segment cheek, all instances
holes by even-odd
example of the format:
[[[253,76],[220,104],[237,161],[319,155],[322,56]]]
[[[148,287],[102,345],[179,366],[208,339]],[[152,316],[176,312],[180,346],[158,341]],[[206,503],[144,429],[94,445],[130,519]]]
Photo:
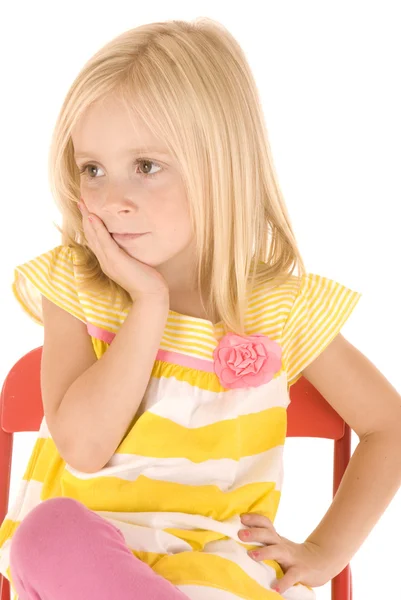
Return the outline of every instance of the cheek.
[[[97,214],[96,206],[99,206],[99,192],[94,192],[93,190],[89,190],[86,186],[81,185],[80,192],[81,196],[83,199],[87,208],[91,212]]]
[[[161,235],[160,235],[159,239],[163,240],[162,242],[164,249],[174,252],[180,251],[192,242],[194,235],[192,231],[189,217],[183,209],[181,212],[168,215],[164,220],[160,222],[158,229]]]
[[[170,236],[173,235],[177,235],[181,239],[189,236],[191,228],[189,209],[186,198],[178,195],[168,195],[158,201],[152,216],[152,220],[157,220],[157,227],[159,231],[163,231]]]

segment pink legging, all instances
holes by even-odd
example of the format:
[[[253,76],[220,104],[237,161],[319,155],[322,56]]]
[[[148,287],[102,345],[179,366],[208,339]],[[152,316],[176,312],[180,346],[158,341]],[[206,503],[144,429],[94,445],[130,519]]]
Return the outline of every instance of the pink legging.
[[[10,549],[10,567],[12,579],[20,600],[143,600],[188,600],[184,594],[168,581],[154,572],[149,566],[133,555],[127,546],[121,532],[109,522],[76,500],[61,497],[47,500],[35,507],[23,520],[15,532]]]

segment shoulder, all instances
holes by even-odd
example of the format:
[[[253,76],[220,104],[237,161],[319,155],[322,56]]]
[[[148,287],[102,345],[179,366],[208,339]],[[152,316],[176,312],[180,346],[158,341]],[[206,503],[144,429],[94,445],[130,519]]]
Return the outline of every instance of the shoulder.
[[[76,285],[74,277],[73,260],[71,249],[67,246],[57,246],[32,258],[23,263],[17,265],[14,269],[14,277],[12,285],[12,289],[17,300],[30,317],[38,323],[43,324],[41,297],[44,296],[62,308],[64,308],[79,319],[85,320],[80,306],[76,291]]]
[[[77,248],[65,245],[59,245],[15,267],[12,288],[16,298],[26,313],[38,323],[43,324],[41,296],[45,297],[77,318],[86,323],[93,336],[103,340],[109,342],[125,320],[128,310],[122,308],[122,301],[118,298],[113,302],[111,296],[108,292],[96,292],[91,290],[89,286],[85,285],[86,275],[85,255]]]
[[[283,363],[287,372],[289,384],[292,385],[301,375],[303,369],[314,360],[340,331],[360,299],[361,294],[334,280],[319,274],[307,272],[303,274],[290,275],[274,285],[270,282],[260,285],[253,290],[248,304],[247,317],[247,333],[260,333],[269,337],[278,343],[282,350]]]
[[[290,275],[282,282],[275,284],[268,282],[260,285],[254,289],[251,295],[248,307],[249,316],[256,315],[262,311],[264,315],[280,316],[289,318],[291,314],[294,317],[301,316],[300,308],[310,311],[322,305],[337,305],[349,302],[355,302],[360,298],[361,294],[330,278],[319,274],[307,272],[299,275]]]
[[[283,320],[291,309],[296,297],[305,284],[302,276],[292,275],[288,275],[284,281],[276,282],[265,282],[255,287],[250,295],[247,312],[247,317],[250,322],[265,320]]]

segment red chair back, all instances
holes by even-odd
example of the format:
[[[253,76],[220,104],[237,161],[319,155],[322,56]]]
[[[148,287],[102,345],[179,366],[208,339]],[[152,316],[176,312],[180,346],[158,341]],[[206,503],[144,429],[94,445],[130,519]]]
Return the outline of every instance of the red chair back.
[[[8,509],[13,441],[13,434],[19,432],[38,431],[43,417],[40,381],[40,367],[42,347],[38,347],[25,355],[12,367],[3,384],[0,403],[0,523],[5,518]],[[334,445],[333,496],[335,495],[349,461],[351,452],[351,431],[349,427],[305,377],[301,377],[290,389],[291,404],[288,408],[288,420],[287,437],[311,437],[333,439]],[[349,565],[332,580],[332,600],[352,600],[352,586],[350,566]],[[10,595],[8,581],[0,575],[0,600],[10,600]]]

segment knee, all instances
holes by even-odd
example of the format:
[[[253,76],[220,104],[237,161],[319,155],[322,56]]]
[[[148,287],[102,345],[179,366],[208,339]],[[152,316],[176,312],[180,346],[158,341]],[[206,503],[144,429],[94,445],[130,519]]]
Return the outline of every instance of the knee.
[[[84,505],[74,499],[63,497],[57,497],[42,502],[29,512],[19,525],[12,539],[10,550],[10,563],[28,562],[33,568],[34,557],[48,555],[59,549],[63,534],[75,525],[79,526],[80,519],[87,509]]]

